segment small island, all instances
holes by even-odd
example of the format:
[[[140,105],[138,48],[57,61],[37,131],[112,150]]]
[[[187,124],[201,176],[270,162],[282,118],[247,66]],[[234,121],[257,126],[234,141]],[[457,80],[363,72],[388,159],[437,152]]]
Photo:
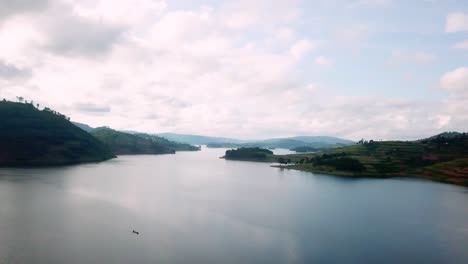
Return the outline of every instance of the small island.
[[[227,160],[233,160],[254,161],[271,162],[275,157],[272,151],[270,150],[256,147],[254,148],[240,148],[226,151],[225,156],[221,157]]]

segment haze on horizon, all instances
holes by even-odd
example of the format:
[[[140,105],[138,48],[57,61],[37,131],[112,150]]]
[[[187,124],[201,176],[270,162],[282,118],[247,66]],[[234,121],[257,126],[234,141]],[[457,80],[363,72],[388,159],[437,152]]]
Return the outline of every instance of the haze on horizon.
[[[5,0],[0,3],[0,98],[12,100],[20,96],[63,113],[76,121],[92,125],[154,133],[171,132],[242,138],[265,138],[299,135],[326,135],[354,139],[366,138],[381,139],[416,139],[447,131],[468,131],[468,1],[417,0],[413,1],[392,0],[314,1],[284,0],[228,1],[136,0]]]

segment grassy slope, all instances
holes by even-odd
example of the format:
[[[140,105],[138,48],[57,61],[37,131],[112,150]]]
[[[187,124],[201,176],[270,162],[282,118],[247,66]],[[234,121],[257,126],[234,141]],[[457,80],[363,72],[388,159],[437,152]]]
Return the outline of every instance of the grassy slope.
[[[364,172],[339,171],[329,166],[316,166],[307,163],[301,164],[289,165],[288,168],[331,174],[355,176],[387,177],[396,176],[413,176],[426,178],[438,181],[464,185],[468,185],[468,137],[463,140],[456,142],[452,142],[449,140],[440,143],[432,142],[406,142],[398,141],[376,142],[371,144],[357,145],[335,149],[325,152],[329,154],[345,153],[347,157],[355,159],[362,163],[366,167]],[[305,154],[301,155],[293,155],[287,156],[296,162],[306,157],[310,158],[320,154]]]
[[[24,104],[2,101],[0,104],[0,166],[47,166],[73,164],[85,162],[94,162],[106,160],[115,157],[107,147],[89,134],[81,129],[77,127],[63,117],[48,111],[41,111],[28,104]]]

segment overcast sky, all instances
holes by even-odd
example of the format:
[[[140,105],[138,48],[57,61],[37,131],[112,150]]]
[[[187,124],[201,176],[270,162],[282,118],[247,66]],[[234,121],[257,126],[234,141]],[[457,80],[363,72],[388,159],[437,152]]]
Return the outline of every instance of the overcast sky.
[[[1,0],[0,5],[0,98],[14,99],[21,96],[61,112],[76,121],[95,126],[109,126],[114,128],[147,132],[174,132],[246,138],[260,138],[299,135],[328,135],[354,139],[415,139],[445,131],[468,131],[468,0],[239,0],[235,1],[133,0]]]

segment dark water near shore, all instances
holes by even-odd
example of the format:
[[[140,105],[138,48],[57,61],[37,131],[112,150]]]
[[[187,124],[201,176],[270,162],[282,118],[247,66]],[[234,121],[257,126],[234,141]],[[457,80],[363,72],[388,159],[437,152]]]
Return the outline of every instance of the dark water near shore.
[[[123,156],[105,163],[43,169],[0,169],[0,263],[254,263],[468,263],[468,188],[419,180],[401,179],[351,179],[276,169],[262,163],[227,161],[217,158],[223,154],[223,149],[205,149],[201,152],[159,156]],[[131,234],[133,229],[140,231],[140,235]]]

